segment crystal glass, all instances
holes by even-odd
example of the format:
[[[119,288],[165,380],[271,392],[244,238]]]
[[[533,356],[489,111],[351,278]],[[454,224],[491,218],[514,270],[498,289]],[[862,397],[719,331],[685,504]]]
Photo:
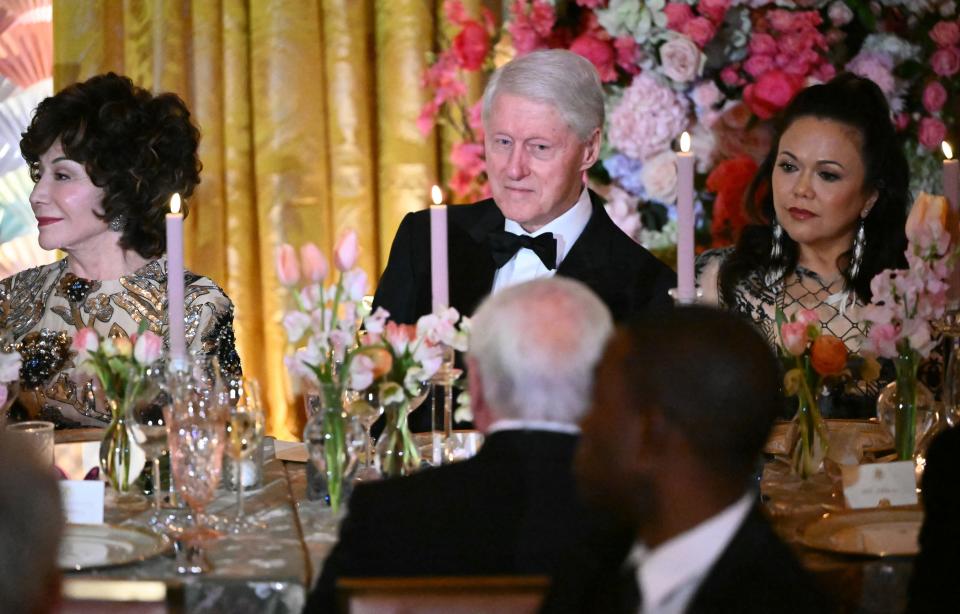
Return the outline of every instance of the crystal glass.
[[[229,403],[227,409],[226,434],[226,454],[232,461],[232,467],[234,472],[233,481],[237,491],[237,511],[229,529],[233,534],[264,527],[264,526],[244,517],[243,508],[243,500],[246,481],[243,474],[250,472],[243,471],[254,461],[248,460],[256,449],[261,445],[265,424],[265,420],[258,383],[253,378],[243,378],[232,382],[228,385],[229,395]],[[255,476],[260,469],[254,467],[252,472]]]
[[[222,394],[212,394],[188,393],[174,396],[174,402],[165,409],[171,459],[171,467],[177,490],[193,511],[193,528],[183,532],[182,539],[186,545],[184,552],[186,560],[178,563],[178,572],[183,573],[202,573],[209,570],[209,565],[202,554],[202,542],[219,536],[218,532],[204,525],[204,511],[214,497],[220,476],[226,439],[226,400]]]
[[[356,419],[357,423],[361,426],[365,433],[362,443],[363,454],[360,460],[360,465],[355,476],[355,481],[365,481],[376,480],[380,478],[380,474],[374,465],[373,459],[374,455],[374,446],[371,431],[372,426],[384,411],[383,406],[380,402],[374,385],[370,390],[362,392],[349,391],[345,396],[345,402],[348,415]]]
[[[162,496],[160,474],[160,458],[167,449],[168,436],[164,408],[170,404],[170,397],[166,389],[165,374],[161,367],[149,367],[144,376],[150,381],[148,385],[150,392],[131,403],[127,410],[126,425],[132,439],[143,451],[147,461],[151,463],[153,488],[153,512],[150,523],[155,525],[161,523]]]

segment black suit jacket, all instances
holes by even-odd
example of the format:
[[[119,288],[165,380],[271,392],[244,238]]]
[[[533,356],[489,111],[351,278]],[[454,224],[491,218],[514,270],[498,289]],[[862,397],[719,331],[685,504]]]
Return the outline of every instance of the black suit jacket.
[[[787,548],[773,532],[758,509],[753,508],[697,590],[687,608],[687,614],[728,613],[755,614],[818,614],[836,612],[835,606],[826,598]],[[633,540],[621,540],[619,546],[579,553],[574,566],[566,567],[554,580],[541,613],[605,613],[624,612],[623,588],[618,585],[618,577]],[[593,543],[594,548],[603,543],[602,539]],[[635,613],[639,604],[631,604]]]
[[[585,511],[575,493],[571,465],[577,437],[571,435],[533,430],[496,432],[488,437],[477,456],[467,461],[418,473],[408,477],[358,485],[350,501],[349,512],[343,523],[338,542],[325,563],[319,581],[310,596],[305,612],[333,612],[336,577],[452,575],[549,574],[573,541],[593,531],[593,516]]]
[[[668,307],[673,304],[666,291],[676,286],[676,277],[672,270],[622,232],[610,219],[597,196],[591,192],[593,213],[584,230],[558,268],[557,274],[584,282],[606,303],[616,321],[647,310]],[[448,207],[448,234],[450,278],[450,304],[464,315],[471,315],[481,301],[491,290],[497,268],[485,243],[489,232],[503,229],[504,217],[492,199],[469,205]],[[387,266],[378,285],[373,303],[388,310],[393,320],[402,323],[413,323],[421,316],[431,311],[429,211],[409,213],[400,224],[392,246]]]

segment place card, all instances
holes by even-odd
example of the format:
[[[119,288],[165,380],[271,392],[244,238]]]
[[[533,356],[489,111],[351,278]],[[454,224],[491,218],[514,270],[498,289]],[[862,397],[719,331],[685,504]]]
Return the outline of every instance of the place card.
[[[61,495],[66,522],[74,524],[102,524],[104,517],[104,506],[105,482],[98,480],[59,480]]]
[[[916,486],[915,463],[911,461],[842,466],[842,476],[844,495],[848,507],[854,509],[877,507],[884,505],[912,505],[918,502]]]

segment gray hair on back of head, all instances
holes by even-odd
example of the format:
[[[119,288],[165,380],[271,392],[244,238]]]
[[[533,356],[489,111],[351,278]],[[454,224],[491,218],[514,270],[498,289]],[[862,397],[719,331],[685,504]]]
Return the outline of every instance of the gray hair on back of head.
[[[569,126],[584,143],[598,129],[602,128],[604,121],[604,104],[602,88],[598,73],[591,62],[578,54],[566,50],[552,49],[533,52],[515,59],[496,70],[488,82],[483,97],[482,119],[486,129],[495,99],[499,94],[508,94],[554,106]]]
[[[479,368],[484,397],[500,419],[542,420],[575,425],[587,410],[592,389],[595,368],[613,328],[612,316],[603,302],[584,284],[567,278],[556,277],[531,281],[504,289],[486,299],[472,319],[469,355]]]
[[[57,555],[64,524],[59,488],[51,467],[45,466],[35,458],[34,450],[15,437],[0,431],[0,612],[33,612],[45,601],[50,600],[51,581],[58,576]]]

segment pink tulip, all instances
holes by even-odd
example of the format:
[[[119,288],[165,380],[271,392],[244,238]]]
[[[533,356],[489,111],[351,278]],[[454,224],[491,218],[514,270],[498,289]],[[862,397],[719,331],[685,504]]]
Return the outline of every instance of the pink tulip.
[[[795,321],[799,322],[805,325],[810,325],[812,324],[819,325],[820,323],[819,317],[816,311],[808,309],[803,309],[796,314]]]
[[[133,351],[134,359],[142,365],[150,365],[160,358],[163,350],[163,341],[161,337],[150,331],[146,331],[138,336],[135,342]]]
[[[304,276],[315,284],[323,281],[328,273],[328,264],[321,250],[313,243],[307,243],[300,247],[300,257]]]
[[[356,264],[359,254],[358,238],[356,232],[351,230],[345,233],[338,241],[334,250],[334,264],[339,271],[345,272],[353,268]]]
[[[797,321],[784,323],[781,328],[781,338],[784,349],[790,354],[794,356],[799,356],[803,354],[806,348],[807,342],[807,331],[808,325],[802,322]]]
[[[97,350],[99,346],[99,337],[95,330],[88,327],[79,329],[73,339],[71,348],[75,351],[82,355],[86,353],[93,352]]]
[[[292,286],[298,283],[300,276],[299,266],[296,251],[292,245],[284,244],[277,248],[276,255],[276,265],[278,278],[282,285],[287,286]]]

